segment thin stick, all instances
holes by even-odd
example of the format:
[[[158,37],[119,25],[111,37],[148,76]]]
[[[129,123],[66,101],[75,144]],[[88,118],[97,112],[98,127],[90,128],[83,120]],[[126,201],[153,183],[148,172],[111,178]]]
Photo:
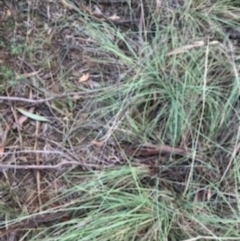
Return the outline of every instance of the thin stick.
[[[146,145],[141,146],[138,148],[129,148],[131,149],[127,148],[128,149],[122,148],[126,150],[126,154],[132,156],[136,157],[141,156],[145,156],[156,155],[162,153],[167,153],[177,155],[185,155],[189,154],[187,150],[166,145],[161,144],[163,145],[146,144]]]
[[[38,198],[39,206],[39,210],[42,211],[42,207],[41,190],[41,181],[40,183],[41,178],[41,174],[39,170],[36,170],[36,180],[37,186]],[[35,139],[34,148],[34,150],[36,150],[38,146],[38,138],[40,125],[39,121],[36,121]],[[40,158],[40,154],[38,153],[35,154],[36,158],[36,165],[40,165],[39,158]]]
[[[80,162],[72,161],[63,161],[55,165],[18,165],[4,164],[0,164],[0,172],[1,170],[12,169],[18,169],[33,170],[37,170],[52,169],[56,170],[63,166],[68,165],[82,166],[87,167],[99,167],[99,165],[89,164],[84,164]]]
[[[37,104],[44,103],[58,98],[62,98],[68,96],[80,95],[87,94],[86,92],[73,92],[69,93],[66,93],[43,99],[38,99],[38,100],[23,98],[19,97],[5,96],[0,96],[0,101],[19,101],[28,103]]]

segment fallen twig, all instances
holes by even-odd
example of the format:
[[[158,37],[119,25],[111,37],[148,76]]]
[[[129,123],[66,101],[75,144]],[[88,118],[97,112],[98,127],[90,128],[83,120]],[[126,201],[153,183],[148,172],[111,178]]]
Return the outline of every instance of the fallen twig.
[[[57,150],[53,151],[41,150],[20,150],[16,151],[11,151],[5,152],[1,154],[1,157],[4,158],[9,155],[14,155],[24,153],[28,153],[28,154],[32,153],[36,155],[37,154],[41,154],[58,155],[62,157],[62,161],[55,165],[43,165],[39,164],[35,165],[25,165],[27,164],[19,165],[9,163],[5,164],[0,162],[0,171],[2,171],[8,169],[27,169],[34,170],[53,169],[58,169],[62,167],[63,166],[70,165],[74,166],[91,167],[95,167],[95,168],[99,167],[99,165],[87,163],[84,162],[75,158],[74,156],[70,156],[66,154],[63,152]]]
[[[0,229],[0,238],[9,235],[10,237],[18,231],[20,231],[24,228],[25,229],[31,229],[35,227],[37,227],[37,225],[49,222],[53,222],[53,221],[57,222],[61,222],[61,220],[68,219],[70,219],[71,218],[67,215],[63,213],[59,212],[56,213],[47,213],[47,215],[42,214],[38,214],[32,217],[26,218],[26,219],[12,225],[6,229],[7,228],[4,228]],[[6,239],[9,240],[10,240],[10,238]]]
[[[0,172],[1,170],[12,169],[17,169],[34,170],[38,170],[51,169],[56,170],[63,166],[70,165],[76,166],[93,167],[99,167],[99,165],[91,164],[85,164],[81,162],[73,161],[63,161],[55,165],[23,165],[5,164],[0,164]]]
[[[19,97],[5,96],[0,96],[0,101],[19,101],[28,103],[37,104],[44,103],[52,100],[69,96],[76,96],[80,95],[87,94],[86,92],[73,92],[69,93],[66,93],[42,99],[36,99],[38,100],[23,98]]]
[[[162,145],[146,144],[145,145],[138,147],[122,147],[125,152],[128,156],[137,157],[143,157],[155,155],[164,154],[169,154],[187,156],[191,156],[191,152],[190,151],[183,148],[172,147],[172,146],[161,144]]]

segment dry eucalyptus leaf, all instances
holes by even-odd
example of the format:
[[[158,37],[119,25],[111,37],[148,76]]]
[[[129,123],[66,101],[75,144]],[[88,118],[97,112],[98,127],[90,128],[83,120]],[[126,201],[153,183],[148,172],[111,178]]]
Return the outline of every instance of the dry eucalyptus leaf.
[[[88,80],[90,76],[89,73],[85,73],[87,74],[83,74],[79,79],[79,82],[84,82]]]
[[[12,13],[10,9],[7,9],[7,15],[8,17],[12,16]]]
[[[23,124],[27,119],[28,121],[28,117],[25,115],[21,115],[17,121],[17,123],[21,128]],[[29,113],[33,113],[34,109],[33,107],[28,110]]]
[[[4,146],[1,146],[0,144],[0,158],[1,156],[4,152]]]
[[[82,98],[82,96],[80,95],[75,94],[75,96],[74,94],[72,98],[75,102],[76,101]]]
[[[103,14],[101,10],[98,6],[95,5],[95,9],[93,13],[96,15],[100,16],[104,15]]]
[[[64,0],[60,0],[60,1],[65,8],[70,10],[74,9],[74,6],[71,4],[67,2],[69,1]]]
[[[115,20],[119,20],[120,18],[118,15],[114,14],[113,15],[109,17],[109,19],[114,21]]]
[[[103,142],[94,140],[91,142],[94,146],[99,147],[101,147],[105,144]]]
[[[31,119],[38,121],[42,121],[47,122],[49,121],[46,117],[31,113],[31,112],[25,110],[20,108],[16,108],[20,113]]]
[[[83,85],[90,88],[91,89],[102,87],[101,86],[99,83],[92,80],[90,80],[86,82],[82,82]]]

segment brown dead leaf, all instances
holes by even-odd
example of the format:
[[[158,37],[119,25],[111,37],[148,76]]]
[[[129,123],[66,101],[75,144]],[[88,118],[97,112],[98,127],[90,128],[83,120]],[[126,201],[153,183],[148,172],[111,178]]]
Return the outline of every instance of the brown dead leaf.
[[[95,6],[95,10],[94,10],[93,14],[97,16],[102,16],[103,14],[101,10],[98,6]]]
[[[94,146],[98,147],[102,147],[104,144],[105,143],[98,141],[94,140],[91,142]]]
[[[90,73],[85,73],[87,74],[83,74],[79,79],[79,82],[84,82],[88,80],[89,80],[90,75],[88,74]]]
[[[47,32],[48,35],[51,35],[53,29],[51,28],[49,28],[49,30]]]
[[[0,145],[0,158],[1,156],[4,152],[4,146]]]
[[[4,131],[0,126],[0,155],[2,151],[3,153],[4,151],[4,147],[7,139],[8,133],[10,129],[10,126],[7,125]]]
[[[107,19],[109,19],[113,21],[121,19],[120,18],[118,15],[114,14]]]
[[[65,0],[60,0],[60,1],[65,8],[69,10],[73,10],[74,8],[74,7],[71,3],[67,3],[69,2]]]
[[[72,98],[75,102],[76,101],[82,98],[82,96],[80,95],[75,94],[75,96],[74,94]]]
[[[89,80],[85,82],[82,82],[83,85],[90,88],[91,89],[98,88],[102,86],[97,82],[92,80]]]
[[[160,9],[162,2],[162,0],[156,0],[156,11],[157,13]]]
[[[6,13],[8,17],[12,16],[12,13],[10,9],[9,10],[8,8]]]

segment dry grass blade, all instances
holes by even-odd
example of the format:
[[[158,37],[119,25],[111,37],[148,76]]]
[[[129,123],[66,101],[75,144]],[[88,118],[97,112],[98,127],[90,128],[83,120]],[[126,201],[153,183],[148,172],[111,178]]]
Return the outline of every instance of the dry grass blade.
[[[205,42],[203,41],[198,41],[192,44],[183,46],[173,50],[167,53],[166,56],[169,56],[177,54],[181,54],[191,49],[199,47],[206,46]],[[218,41],[212,41],[207,44],[212,45],[220,44],[220,42]]]

